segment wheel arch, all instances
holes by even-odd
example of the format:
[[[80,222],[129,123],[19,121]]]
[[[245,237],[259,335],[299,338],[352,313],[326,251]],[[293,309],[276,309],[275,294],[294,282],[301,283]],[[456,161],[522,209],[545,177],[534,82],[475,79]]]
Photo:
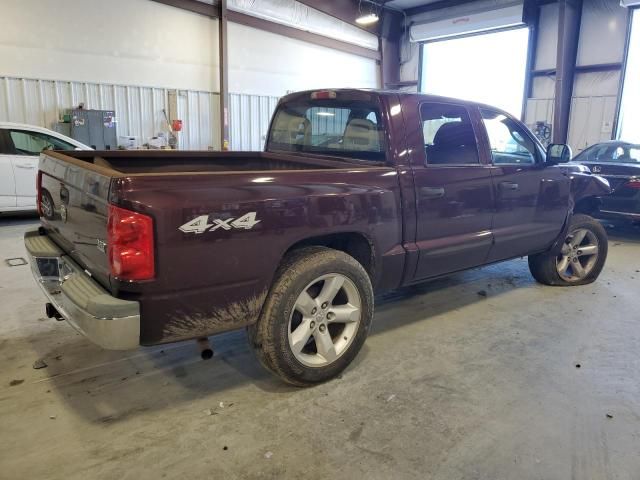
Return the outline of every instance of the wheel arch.
[[[291,245],[284,253],[282,258],[293,251],[306,247],[313,246],[322,246],[341,251],[351,256],[360,263],[368,274],[374,287],[377,276],[377,265],[375,253],[375,248],[372,241],[365,235],[360,232],[340,232],[310,237],[300,240]]]

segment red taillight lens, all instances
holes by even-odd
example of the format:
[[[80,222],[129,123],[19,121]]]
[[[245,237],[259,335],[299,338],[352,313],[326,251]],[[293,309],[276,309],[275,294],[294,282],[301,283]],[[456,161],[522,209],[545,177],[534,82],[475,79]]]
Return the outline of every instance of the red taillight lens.
[[[316,91],[311,93],[310,98],[314,100],[327,99],[334,99],[338,96],[337,95],[335,91],[330,91],[327,90],[323,91]]]
[[[36,177],[37,203],[37,211],[39,216],[42,217],[43,215],[41,203],[42,203],[42,185],[41,187],[42,179],[42,171],[38,171],[37,178]]]
[[[107,240],[108,244],[108,256],[112,275],[122,280],[148,280],[154,278],[155,274],[154,259],[154,246],[153,221],[151,217],[109,204]]]
[[[625,184],[625,188],[626,187],[634,189],[640,189],[640,178],[635,178],[630,180]]]

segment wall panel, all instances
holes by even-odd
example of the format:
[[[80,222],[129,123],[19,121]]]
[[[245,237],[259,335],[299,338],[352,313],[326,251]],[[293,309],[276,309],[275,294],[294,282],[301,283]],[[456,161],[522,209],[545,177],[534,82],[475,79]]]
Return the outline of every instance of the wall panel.
[[[241,150],[250,151],[263,150],[268,130],[271,117],[278,101],[278,97],[272,96],[264,96],[241,94],[230,94],[229,104],[230,128],[230,146],[231,150]]]
[[[168,109],[167,89],[159,88],[43,80],[0,77],[0,121],[32,124],[52,128],[64,110],[74,107],[83,102],[88,109],[116,110],[117,128],[118,135],[139,136],[143,143],[159,132],[167,132],[167,127],[161,109]],[[185,90],[180,90],[179,114],[183,122],[184,130],[179,136],[179,147],[185,149],[196,149],[219,148],[219,141],[217,132],[219,101],[217,93]]]

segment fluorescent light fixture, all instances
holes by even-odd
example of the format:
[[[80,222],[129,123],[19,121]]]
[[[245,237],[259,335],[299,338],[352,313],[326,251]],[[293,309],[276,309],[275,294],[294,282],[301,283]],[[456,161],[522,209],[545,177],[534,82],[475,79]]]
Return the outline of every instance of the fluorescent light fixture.
[[[320,116],[331,117],[335,116],[335,114],[330,112],[328,112],[321,111],[316,113],[316,115]]]
[[[355,20],[357,24],[364,25],[369,25],[377,22],[379,19],[378,15],[372,12],[370,13],[361,15]]]

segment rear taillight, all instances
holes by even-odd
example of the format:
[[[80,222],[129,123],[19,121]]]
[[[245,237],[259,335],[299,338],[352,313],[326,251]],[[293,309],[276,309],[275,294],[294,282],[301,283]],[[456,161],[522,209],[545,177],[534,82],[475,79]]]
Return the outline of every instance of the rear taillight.
[[[42,179],[42,171],[38,171],[36,180],[37,202],[37,211],[39,216],[41,217],[43,216],[42,207],[41,202],[42,204],[42,185],[41,187]]]
[[[155,273],[154,260],[154,245],[153,222],[152,217],[124,209],[113,205],[109,205],[107,238],[108,246],[107,252],[112,275],[122,280],[132,281],[137,280],[148,280],[154,278]]]
[[[630,188],[635,189],[640,189],[640,178],[635,178],[630,180],[623,186]]]

